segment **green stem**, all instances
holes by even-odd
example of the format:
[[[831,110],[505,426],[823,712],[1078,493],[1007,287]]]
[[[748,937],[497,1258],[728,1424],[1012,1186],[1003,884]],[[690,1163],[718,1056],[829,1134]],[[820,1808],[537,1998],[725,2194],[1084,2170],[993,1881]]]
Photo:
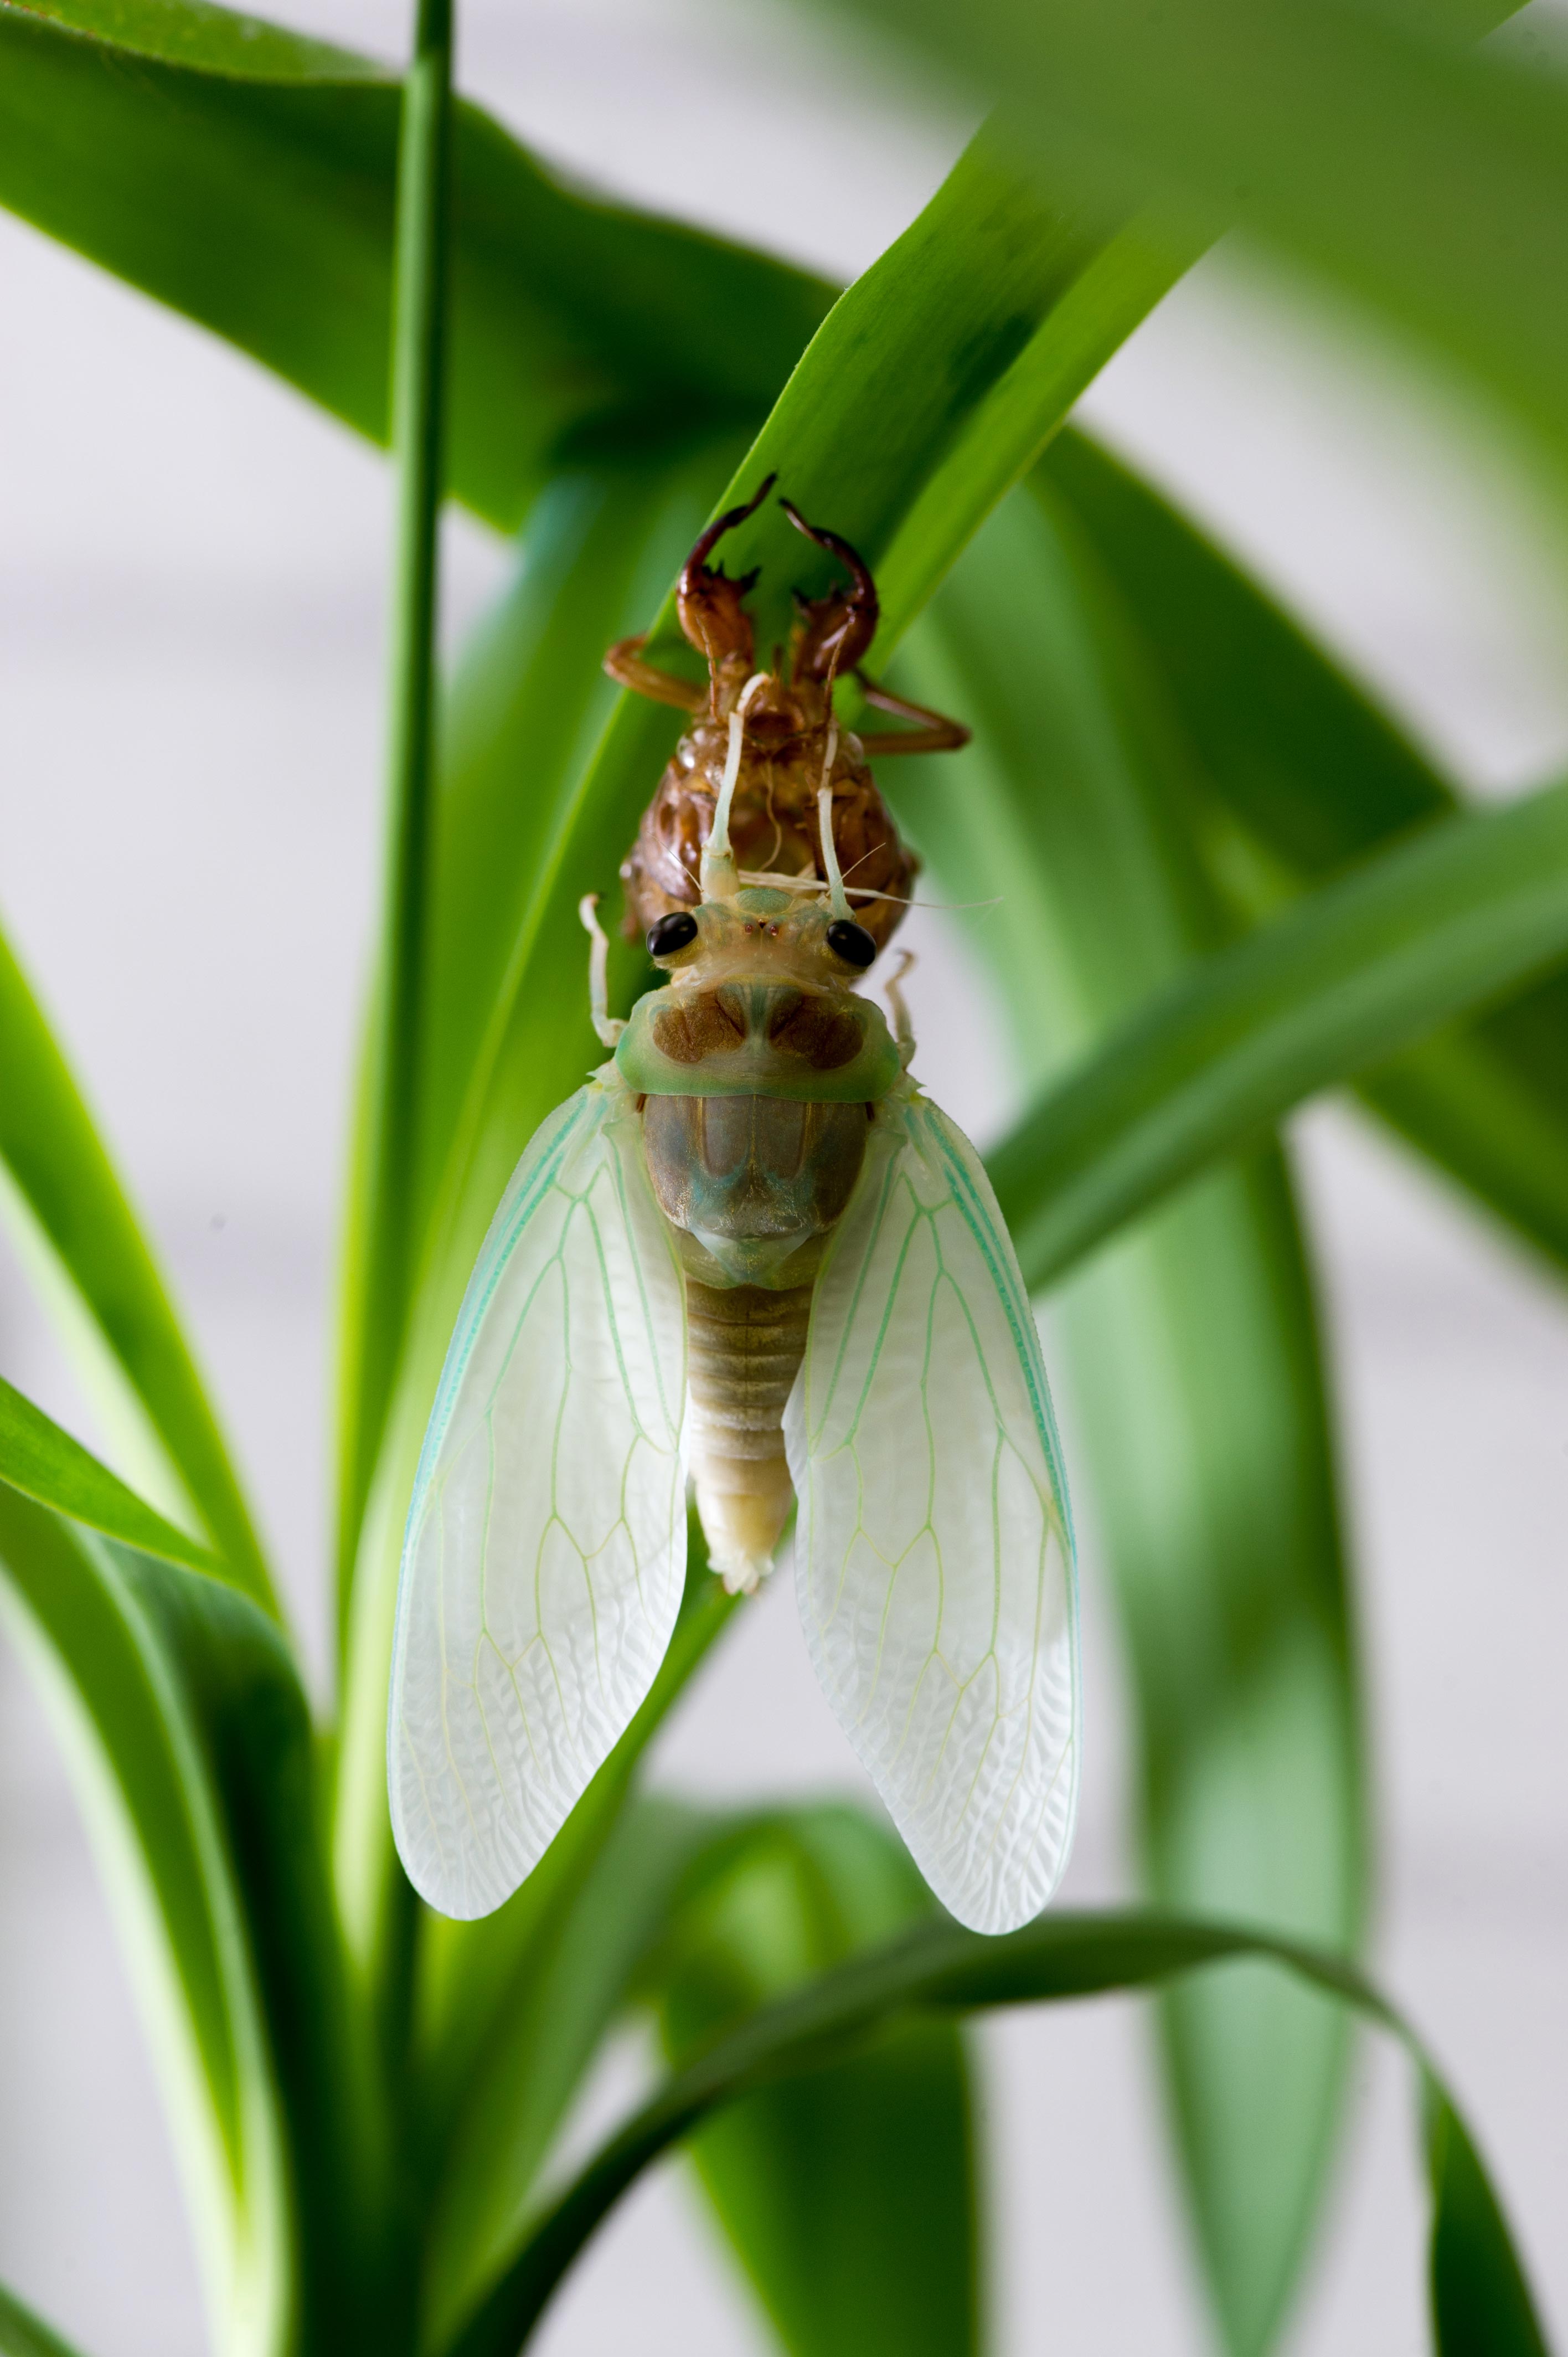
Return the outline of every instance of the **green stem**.
[[[384,921],[363,1154],[364,1220],[345,1361],[344,1564],[354,1548],[406,1316],[416,1129],[419,1037],[424,997],[434,748],[439,514],[442,490],[445,355],[449,235],[452,0],[418,0],[413,52],[404,83],[398,177],[392,363],[392,441],[398,473],[398,513],[391,654]]]

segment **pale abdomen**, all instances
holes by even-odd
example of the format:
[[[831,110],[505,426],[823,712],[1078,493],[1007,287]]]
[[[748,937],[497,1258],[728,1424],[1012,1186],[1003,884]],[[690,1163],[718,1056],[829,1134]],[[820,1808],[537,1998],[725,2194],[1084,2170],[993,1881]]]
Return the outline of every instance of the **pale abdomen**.
[[[648,1097],[643,1113],[646,1160],[657,1200],[671,1224],[702,1244],[703,1279],[687,1272],[692,1459],[699,1509],[714,1564],[732,1588],[752,1587],[768,1567],[793,1498],[782,1437],[782,1413],[804,1353],[812,1286],[801,1264],[842,1216],[862,1167],[869,1125],[866,1106],[737,1096],[713,1098]]]
[[[746,1286],[718,1288],[687,1279],[691,1456],[698,1504],[713,1562],[731,1588],[752,1587],[769,1563],[793,1499],[782,1436],[782,1413],[804,1354],[812,1289],[810,1284],[782,1291]]]

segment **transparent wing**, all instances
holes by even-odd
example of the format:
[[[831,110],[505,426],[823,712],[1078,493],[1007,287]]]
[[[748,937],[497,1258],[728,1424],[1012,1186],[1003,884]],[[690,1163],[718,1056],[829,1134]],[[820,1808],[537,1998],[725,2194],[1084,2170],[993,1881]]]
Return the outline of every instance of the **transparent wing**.
[[[551,1116],[530,1144],[485,1242],[449,1349],[412,1499],[400,1586],[389,1719],[389,1780],[396,1844],[413,1885],[442,1913],[468,1919],[493,1910],[532,1868],[649,1689],[675,1621],[685,1569],[685,1471],[680,1439],[685,1385],[684,1293],[669,1233],[650,1193],[631,1098],[615,1081],[592,1083]]]
[[[1052,1895],[1071,1840],[1078,1768],[1076,1594],[1072,1535],[1057,1437],[1035,1325],[1010,1240],[976,1153],[951,1122],[912,1090],[880,1108],[865,1168],[817,1284],[805,1360],[786,1415],[786,1445],[800,1504],[795,1548],[800,1606],[810,1653],[828,1698],[932,1889],[961,1922],[993,1933],[1030,1920]]]

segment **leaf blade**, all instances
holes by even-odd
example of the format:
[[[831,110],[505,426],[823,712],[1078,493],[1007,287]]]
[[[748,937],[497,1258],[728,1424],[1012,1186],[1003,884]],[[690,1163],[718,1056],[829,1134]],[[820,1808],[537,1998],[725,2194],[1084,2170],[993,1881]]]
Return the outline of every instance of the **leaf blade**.
[[[825,2050],[892,2013],[912,2007],[971,2009],[1155,1987],[1172,1976],[1230,1960],[1256,1957],[1280,1965],[1401,2039],[1424,2074],[1442,2084],[1417,2036],[1373,1986],[1339,1959],[1267,1934],[1157,1915],[1074,1914],[1062,1910],[993,1941],[944,1924],[920,1928],[886,1950],[853,1963],[758,2014],[675,2077],[594,2157],[559,2199],[484,2314],[449,2349],[448,2357],[501,2357],[523,2341],[590,2233],[643,2169],[718,2107],[774,2081],[819,2065]],[[1525,2281],[1500,2209],[1494,2201],[1490,2214],[1507,2251],[1497,2259]],[[1445,2179],[1433,2181],[1437,2231],[1446,2233],[1451,2192]],[[1462,2344],[1439,2340],[1439,2357],[1465,2357]]]
[[[0,939],[0,1067],[6,1078],[0,1098],[0,1159],[38,1232],[82,1303],[232,1577],[272,1612],[276,1608],[265,1563],[219,1428],[152,1256],[86,1108],[39,1007],[7,945]]]
[[[1306,1097],[1369,1068],[1460,1015],[1552,967],[1568,951],[1568,788],[1555,787],[1500,811],[1455,817],[1375,857],[1220,955],[1114,1039],[1093,1063],[1034,1112],[993,1158],[993,1177],[1032,1283],[1046,1284],[1113,1230],[1218,1155],[1231,1152]]]
[[[0,1480],[42,1505],[124,1544],[209,1576],[227,1577],[218,1558],[177,1530],[14,1387],[0,1377]]]
[[[373,440],[385,441],[398,84],[382,68],[274,27],[172,1],[122,0],[106,32],[102,11],[83,5],[41,12],[0,1],[0,203],[235,344]],[[576,430],[668,437],[672,418],[724,424],[761,415],[832,297],[822,281],[702,233],[568,192],[480,110],[464,102],[455,114],[456,241],[449,479],[454,494],[504,529],[516,525],[557,443]]]
[[[1056,443],[1042,469],[1054,500],[1064,501],[1115,585],[1202,765],[1202,784],[1213,796],[1211,870],[1221,878],[1267,872],[1242,904],[1256,917],[1287,892],[1330,877],[1379,844],[1460,806],[1453,787],[1264,591],[1150,487],[1080,435],[1069,432]],[[1492,1013],[1448,1029],[1361,1080],[1359,1092],[1384,1119],[1562,1271],[1568,1263],[1568,985],[1561,977],[1545,981]],[[1229,830],[1242,830],[1238,859]]]

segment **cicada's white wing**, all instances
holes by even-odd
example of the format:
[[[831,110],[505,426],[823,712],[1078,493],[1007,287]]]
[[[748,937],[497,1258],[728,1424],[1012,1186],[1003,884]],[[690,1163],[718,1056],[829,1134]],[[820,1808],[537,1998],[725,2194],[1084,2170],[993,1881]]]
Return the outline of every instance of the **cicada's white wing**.
[[[865,1168],[817,1281],[805,1360],[785,1417],[789,1465],[800,1502],[795,1548],[800,1607],[810,1652],[828,1698],[933,1891],[961,1922],[987,1933],[1012,1930],[1042,1909],[1058,1880],[1072,1834],[1078,1766],[1076,1596],[1072,1536],[1058,1442],[1036,1329],[1015,1256],[977,1154],[951,1122],[909,1086],[880,1105]]]
[[[471,1919],[494,1910],[532,1868],[646,1694],[668,1644],[682,1594],[685,1562],[685,1471],[681,1441],[685,1384],[685,1317],[680,1266],[648,1181],[632,1101],[618,1080],[595,1081],[547,1120],[529,1146],[485,1242],[450,1346],[414,1486],[403,1553],[391,1692],[388,1775],[396,1846],[415,1888],[444,1914]]]

